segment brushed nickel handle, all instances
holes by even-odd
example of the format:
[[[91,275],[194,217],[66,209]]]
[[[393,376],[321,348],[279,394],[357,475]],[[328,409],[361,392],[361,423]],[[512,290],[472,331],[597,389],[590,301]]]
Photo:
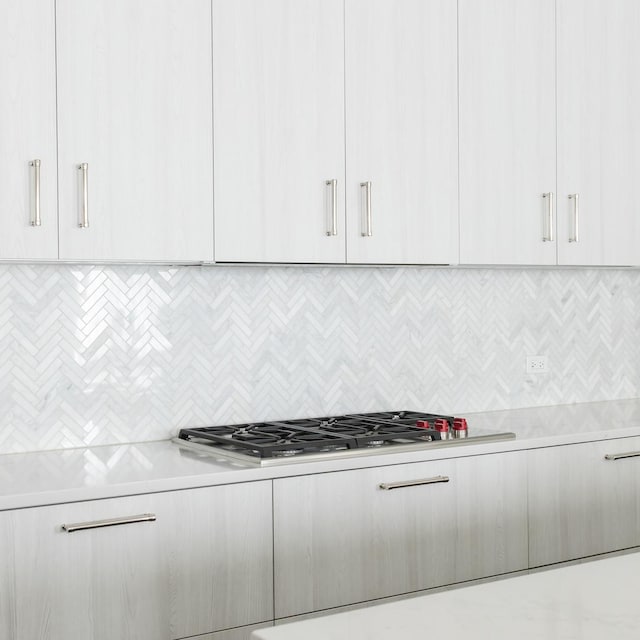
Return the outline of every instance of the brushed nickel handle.
[[[543,193],[543,198],[547,200],[548,207],[547,210],[547,217],[548,231],[547,235],[543,235],[543,241],[553,242],[554,238],[553,234],[554,214],[554,196],[553,192]]]
[[[631,452],[612,454],[607,454],[603,457],[607,460],[615,461],[621,459],[629,458],[634,457],[640,457],[640,451],[635,451]]]
[[[383,490],[392,490],[401,488],[433,484],[442,483],[448,483],[451,479],[447,476],[436,476],[430,478],[415,480],[391,483],[383,483],[379,484],[379,488]]]
[[[571,194],[567,197],[573,201],[573,237],[569,237],[569,242],[579,242],[579,194]]]
[[[364,218],[363,230],[361,234],[364,237],[372,237],[372,220],[371,197],[371,181],[368,181],[360,183],[360,187],[365,189],[365,195]]]
[[[30,222],[30,226],[41,226],[41,210],[40,206],[41,200],[40,175],[41,159],[35,159],[29,163],[34,169],[34,198]]]
[[[89,228],[88,199],[88,163],[83,163],[78,166],[78,168],[82,173],[82,191],[81,214],[80,220],[78,224],[80,228]]]
[[[337,219],[338,215],[337,208],[338,210],[337,187],[337,179],[333,179],[331,180],[327,180],[325,184],[331,187],[331,224],[329,229],[327,232],[327,236],[338,236],[337,223],[338,225]]]
[[[156,515],[151,513],[118,518],[107,519],[95,521],[68,524],[64,524],[61,526],[62,530],[68,533],[85,530],[136,523],[147,522],[151,522],[156,520]]]

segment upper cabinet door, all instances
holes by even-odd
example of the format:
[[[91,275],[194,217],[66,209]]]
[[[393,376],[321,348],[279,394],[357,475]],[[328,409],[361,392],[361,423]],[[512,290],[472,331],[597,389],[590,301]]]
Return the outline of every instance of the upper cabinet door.
[[[460,262],[467,264],[556,264],[555,206],[556,174],[555,35],[555,0],[459,0],[460,182]]]
[[[640,73],[637,66],[640,56],[640,3],[634,0],[558,0],[558,247],[560,264],[604,265],[640,265],[640,199],[637,192],[637,183],[640,176],[640,127],[637,122],[640,111]]]
[[[1,0],[0,5],[0,259],[53,260],[58,257],[57,234],[56,149],[55,23],[53,0]]]
[[[213,0],[214,62],[215,220],[215,261],[274,262],[345,262],[344,209],[344,35],[343,0]]]
[[[60,228],[60,258],[75,260],[120,260],[211,261],[213,257],[211,14],[210,0],[163,0],[159,3],[139,0],[57,0],[58,59]],[[78,226],[88,220],[88,228]]]
[[[456,263],[458,256],[457,213],[457,65],[456,0],[346,0],[346,118],[348,263]]]

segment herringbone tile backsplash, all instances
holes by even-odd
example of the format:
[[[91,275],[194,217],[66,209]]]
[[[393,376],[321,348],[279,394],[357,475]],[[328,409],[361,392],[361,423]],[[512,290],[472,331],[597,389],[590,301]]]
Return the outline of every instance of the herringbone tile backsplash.
[[[0,265],[0,453],[162,439],[175,434],[179,427],[401,408],[459,412],[640,396],[640,271],[610,270],[569,270],[386,268],[79,266]],[[540,354],[549,356],[550,374],[526,375],[525,356]]]

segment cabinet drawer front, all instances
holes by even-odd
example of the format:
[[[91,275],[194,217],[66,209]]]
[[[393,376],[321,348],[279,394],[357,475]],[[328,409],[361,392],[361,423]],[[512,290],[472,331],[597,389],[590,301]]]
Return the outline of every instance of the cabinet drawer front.
[[[530,566],[539,566],[640,545],[640,459],[636,455],[640,449],[640,438],[624,438],[609,441],[540,449],[529,452],[529,508]]]
[[[424,463],[402,465],[278,480],[274,482],[275,596],[277,618],[424,589],[436,586],[525,568],[527,564],[525,459],[520,452]]]
[[[3,550],[2,566],[11,580],[5,584],[0,575],[0,610],[11,626],[8,637],[17,640],[55,640],[66,638],[169,640],[267,620],[272,617],[271,482],[262,482],[26,509],[0,514],[0,544],[14,550],[9,563]]]

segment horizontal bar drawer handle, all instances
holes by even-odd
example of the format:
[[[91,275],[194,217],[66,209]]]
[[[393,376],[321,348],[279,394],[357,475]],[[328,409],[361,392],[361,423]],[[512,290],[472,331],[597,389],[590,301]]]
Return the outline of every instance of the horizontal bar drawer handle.
[[[380,483],[379,488],[383,490],[390,490],[408,487],[441,483],[448,483],[451,479],[447,476],[437,476],[429,478],[409,481],[390,483]]]
[[[634,451],[632,452],[621,453],[615,454],[607,454],[603,457],[607,460],[615,461],[621,459],[629,458],[634,457],[640,457],[640,451]]]
[[[147,522],[151,522],[156,520],[156,515],[151,513],[118,518],[107,519],[95,521],[70,524],[62,524],[62,530],[68,533],[85,530],[136,523]]]

